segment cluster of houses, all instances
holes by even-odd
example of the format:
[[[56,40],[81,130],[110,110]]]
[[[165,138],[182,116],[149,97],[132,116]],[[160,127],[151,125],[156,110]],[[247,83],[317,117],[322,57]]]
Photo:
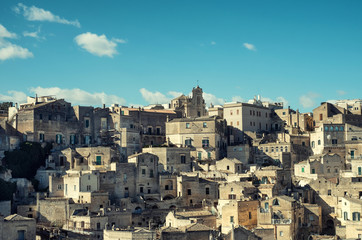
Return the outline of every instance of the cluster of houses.
[[[362,239],[362,233],[362,146],[362,100],[341,100],[334,103],[324,102],[311,113],[302,113],[280,103],[262,102],[259,96],[246,103],[234,102],[206,108],[202,89],[198,86],[193,88],[191,97],[183,95],[172,100],[167,106],[157,105],[141,108],[126,107],[115,104],[109,107],[98,108],[82,106],[74,106],[62,99],[57,99],[51,96],[29,97],[27,103],[11,106],[5,111],[0,113],[0,159],[4,156],[4,152],[16,149],[20,143],[26,141],[52,144],[52,149],[43,166],[39,168],[35,176],[42,191],[36,192],[31,182],[22,178],[12,178],[10,170],[1,171],[0,178],[17,184],[17,190],[11,201],[0,201],[0,239],[63,239],[176,239],[299,239],[303,240],[324,239]]]

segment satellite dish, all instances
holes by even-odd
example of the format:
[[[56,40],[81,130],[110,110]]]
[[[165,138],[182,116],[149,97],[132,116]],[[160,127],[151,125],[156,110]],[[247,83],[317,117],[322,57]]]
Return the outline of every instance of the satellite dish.
[[[327,135],[327,139],[330,140],[331,139],[331,135]]]

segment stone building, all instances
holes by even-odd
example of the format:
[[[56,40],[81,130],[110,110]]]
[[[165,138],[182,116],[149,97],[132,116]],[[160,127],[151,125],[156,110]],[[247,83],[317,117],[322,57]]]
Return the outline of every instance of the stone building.
[[[316,126],[315,131],[310,133],[311,148],[314,154],[333,153],[338,153],[343,159],[345,156],[345,148],[344,144],[345,138],[345,124],[330,124],[322,123],[317,127]]]
[[[120,239],[125,240],[141,240],[145,239],[150,240],[155,240],[157,235],[156,236],[156,231],[143,228],[126,229],[114,228],[112,226],[112,229],[104,229],[103,232],[103,240],[116,240]]]
[[[166,125],[165,127],[167,121],[181,116],[173,110],[165,109],[153,108],[149,109],[141,108],[134,108],[120,107],[117,109],[119,114],[132,117],[134,123],[130,123],[130,127],[138,129],[140,133],[141,147],[150,146],[159,146],[166,142],[165,134],[166,132]]]
[[[224,104],[223,109],[223,114],[224,118],[227,122],[228,126],[232,127],[232,130],[230,142],[233,143],[244,143],[244,132],[254,132],[271,131],[272,129],[271,122],[272,124],[272,110],[262,105],[261,101],[257,101],[253,104],[247,103],[242,103],[238,102],[234,103],[228,103]],[[275,129],[275,126],[272,127]]]
[[[195,88],[193,88],[191,97],[186,96],[182,94],[182,95],[172,100],[171,101],[170,105],[170,109],[181,113],[182,118],[189,118],[189,117],[193,118],[198,117],[207,116],[207,113],[205,101],[203,97],[203,93],[202,89],[198,86]]]
[[[160,198],[159,188],[158,167],[158,156],[150,153],[138,153],[140,154],[135,154],[128,157],[128,162],[136,164],[136,177],[135,182],[136,190],[136,194],[145,198],[143,199],[152,199],[159,200]]]
[[[260,227],[264,229],[274,229],[274,233],[275,239],[304,239],[297,236],[301,226],[305,223],[304,212],[304,208],[296,201],[292,198],[287,196],[277,196],[260,202],[260,206],[257,212],[258,229]]]
[[[6,217],[4,218],[1,214],[0,217],[0,238],[4,240],[21,239],[35,239],[36,237],[36,223],[35,219],[25,217],[15,214]]]
[[[166,123],[166,136],[172,144],[181,147],[191,147],[191,156],[199,161],[204,160],[218,160],[226,155],[227,135],[226,126],[226,122],[218,117],[214,116],[210,117],[188,118],[174,119]]]
[[[350,100],[339,100],[335,102],[335,105],[339,107],[341,107],[349,111],[353,114],[360,115],[362,115],[362,100],[360,99],[354,99]]]
[[[227,173],[243,173],[243,166],[242,162],[234,158],[235,159],[228,158],[224,158],[221,160],[216,161],[216,169],[217,171],[221,171]]]
[[[142,152],[146,152],[151,153],[157,155],[159,159],[158,166],[158,171],[160,172],[164,171],[173,172],[190,172],[192,169],[192,161],[190,153],[191,149],[187,147],[150,147],[146,148],[142,148]]]
[[[328,178],[339,177],[340,171],[345,169],[345,164],[343,160],[338,154],[320,154],[311,156],[308,160],[300,162],[294,165],[294,173],[295,177],[304,178],[310,178],[317,179],[320,177],[324,177]]]
[[[299,130],[303,132],[312,130],[314,126],[313,123],[313,119],[309,114],[305,113],[300,113],[299,110],[296,111],[288,107],[287,109],[278,109],[274,110],[276,116],[284,123],[283,128],[286,129],[294,129],[292,128]]]
[[[232,229],[232,225],[238,226],[243,226],[249,229],[255,228],[257,225],[257,212],[259,205],[259,200],[248,201],[234,200],[226,204],[222,207],[221,222],[222,228],[221,233],[226,234]]]
[[[218,197],[218,183],[213,181],[201,178],[197,175],[190,176],[182,175],[177,177],[177,189],[178,195],[176,196],[181,198],[181,202],[183,206],[201,206],[204,200],[211,202],[212,204],[217,201]]]

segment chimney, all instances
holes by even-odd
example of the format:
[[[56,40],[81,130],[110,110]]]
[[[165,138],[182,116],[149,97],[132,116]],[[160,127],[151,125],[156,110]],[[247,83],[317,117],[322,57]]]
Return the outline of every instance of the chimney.
[[[105,104],[103,104],[103,109],[105,109]]]

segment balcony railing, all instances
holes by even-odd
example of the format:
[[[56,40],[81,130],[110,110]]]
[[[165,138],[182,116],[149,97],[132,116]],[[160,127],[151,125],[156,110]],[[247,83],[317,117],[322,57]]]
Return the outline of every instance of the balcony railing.
[[[272,219],[272,224],[291,224],[292,222],[292,220],[290,219]]]

